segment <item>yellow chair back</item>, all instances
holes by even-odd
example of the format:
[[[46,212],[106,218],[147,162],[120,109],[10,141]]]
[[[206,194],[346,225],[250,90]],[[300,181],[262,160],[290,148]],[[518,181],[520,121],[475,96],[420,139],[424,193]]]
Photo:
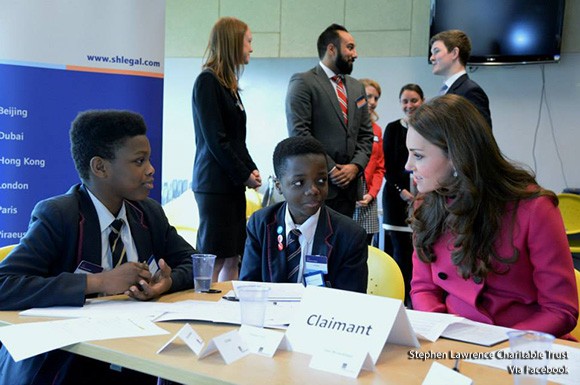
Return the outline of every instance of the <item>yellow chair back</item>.
[[[177,225],[178,226],[174,226],[178,234],[184,239],[194,248],[196,247],[197,229],[192,227],[185,226],[181,226]]]
[[[580,195],[575,194],[563,193],[558,194],[559,203],[559,207],[564,223],[566,231],[568,235],[580,234]]]
[[[246,220],[248,220],[253,213],[258,210],[262,208],[262,203],[263,195],[258,192],[254,189],[247,188],[245,193],[246,199]]]
[[[395,260],[389,255],[383,251],[373,246],[369,246],[368,251],[368,259],[367,263],[369,272],[368,279],[367,293],[375,295],[399,299],[404,301],[405,291],[403,276],[399,267]]]
[[[13,245],[9,245],[2,247],[0,247],[0,262],[9,254],[16,245],[17,244],[11,244]]]
[[[576,327],[571,331],[571,335],[579,341],[580,341],[580,319],[577,323]],[[577,288],[578,295],[579,301],[579,306],[580,304],[580,271],[579,271],[575,269],[575,273]]]

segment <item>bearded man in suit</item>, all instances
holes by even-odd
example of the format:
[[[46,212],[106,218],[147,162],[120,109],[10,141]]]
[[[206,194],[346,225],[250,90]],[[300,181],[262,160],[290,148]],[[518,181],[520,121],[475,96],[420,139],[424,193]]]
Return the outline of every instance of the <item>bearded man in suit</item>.
[[[286,109],[287,125],[289,136],[310,136],[318,140],[326,151],[330,182],[328,196],[326,205],[347,216],[352,217],[359,192],[360,179],[369,160],[373,141],[373,132],[367,105],[365,89],[363,85],[350,75],[357,56],[354,38],[342,25],[333,24],[322,32],[317,41],[317,47],[320,61],[317,66],[306,72],[294,74],[290,79],[286,100]]]

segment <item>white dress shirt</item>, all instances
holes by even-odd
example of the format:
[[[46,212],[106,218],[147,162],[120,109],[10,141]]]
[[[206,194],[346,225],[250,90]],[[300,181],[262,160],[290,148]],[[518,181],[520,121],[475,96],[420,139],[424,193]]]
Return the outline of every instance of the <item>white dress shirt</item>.
[[[121,238],[125,246],[127,261],[136,262],[138,261],[138,253],[132,237],[129,224],[127,219],[125,205],[124,202],[117,217],[114,217],[113,215],[96,196],[92,194],[88,187],[87,188],[88,193],[95,207],[99,221],[101,233],[101,265],[105,271],[113,269],[112,262],[112,256],[108,238],[111,231],[110,224],[117,218],[122,219],[125,223],[121,230]]]

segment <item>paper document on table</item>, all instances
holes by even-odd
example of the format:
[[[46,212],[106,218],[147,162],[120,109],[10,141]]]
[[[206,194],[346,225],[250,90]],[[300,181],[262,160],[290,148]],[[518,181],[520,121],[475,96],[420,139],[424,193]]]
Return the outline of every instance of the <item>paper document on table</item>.
[[[484,346],[492,346],[508,339],[507,332],[515,329],[472,321],[470,320],[464,319],[459,322],[451,323],[440,336],[447,338]]]
[[[305,287],[300,283],[274,283],[264,282],[242,281],[232,281],[233,288],[236,293],[236,298],[238,288],[242,286],[251,286],[255,285],[262,286],[270,287],[269,297],[269,301],[293,301],[297,302],[301,300]]]
[[[171,309],[155,319],[156,322],[176,320],[196,320],[239,324],[240,318],[239,307],[239,303],[224,301],[212,302],[214,301],[208,301],[186,300],[173,303]]]
[[[547,378],[549,381],[565,385],[577,385],[580,377],[580,349],[554,343],[551,349],[552,354],[561,358],[557,359],[551,359],[546,367],[555,373],[561,372],[559,374],[548,374]],[[508,358],[501,358],[507,356],[510,348],[506,348],[499,350],[490,352],[494,358],[490,359],[473,360],[469,359],[464,361],[502,369],[507,371],[509,365],[513,365],[512,360]]]
[[[486,346],[491,346],[504,341],[508,339],[506,333],[514,329],[499,326],[486,324],[473,321],[447,313],[426,312],[411,310],[407,310],[408,317],[414,330],[418,337],[430,341],[435,341],[440,337]]]
[[[158,317],[153,320],[159,322],[177,320],[201,320],[222,323],[241,324],[240,303],[236,301],[221,300],[217,302],[187,300],[173,303],[173,307]],[[299,303],[293,302],[279,302],[277,303],[270,303],[266,309],[264,326],[275,328],[283,328],[288,325],[293,315],[293,311]]]
[[[60,306],[41,308],[33,308],[20,312],[19,315],[24,316],[63,318],[90,318],[101,317],[110,318],[113,313],[117,317],[135,317],[137,316],[141,318],[152,319],[169,310],[173,305],[169,303],[137,301],[129,299],[111,300],[88,299],[83,307]]]
[[[0,340],[16,362],[42,353],[80,342],[87,341],[168,334],[168,332],[149,321],[141,319],[115,318],[91,318],[76,318],[62,320],[16,324],[0,328]]]
[[[432,342],[436,341],[450,324],[454,322],[461,321],[463,318],[450,314],[444,313],[426,312],[406,309],[406,311],[410,322],[414,330],[418,337]]]

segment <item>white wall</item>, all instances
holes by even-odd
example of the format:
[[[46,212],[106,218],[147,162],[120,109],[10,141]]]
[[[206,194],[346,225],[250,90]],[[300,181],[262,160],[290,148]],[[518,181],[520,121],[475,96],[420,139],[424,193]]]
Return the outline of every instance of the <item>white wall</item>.
[[[559,192],[566,187],[580,187],[580,54],[565,54],[559,64],[545,64],[546,95],[552,118],[554,141],[547,111],[543,106],[537,138],[536,156],[538,181],[545,187]],[[481,67],[469,75],[481,85],[489,96],[495,136],[503,152],[511,159],[533,166],[532,146],[538,117],[542,84],[542,65],[508,67]],[[275,144],[287,136],[284,103],[288,81],[293,73],[307,70],[317,64],[317,59],[252,59],[241,79],[242,97],[248,113],[248,148],[264,177],[272,173],[271,156]],[[191,90],[195,78],[200,71],[201,59],[181,58],[166,58],[165,69],[163,171],[163,183],[175,179],[191,179],[194,149],[193,127],[191,115]],[[377,110],[380,116],[379,124],[384,128],[389,122],[402,116],[398,103],[398,91],[403,84],[411,82],[420,84],[427,97],[434,96],[440,87],[442,79],[432,75],[426,57],[406,57],[402,58],[362,58],[356,61],[353,76],[373,78],[380,83],[383,93]],[[563,174],[556,152],[557,145],[563,162]]]

